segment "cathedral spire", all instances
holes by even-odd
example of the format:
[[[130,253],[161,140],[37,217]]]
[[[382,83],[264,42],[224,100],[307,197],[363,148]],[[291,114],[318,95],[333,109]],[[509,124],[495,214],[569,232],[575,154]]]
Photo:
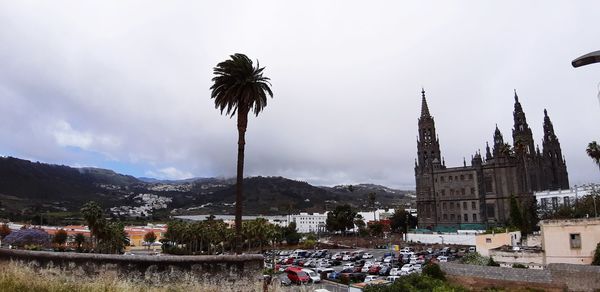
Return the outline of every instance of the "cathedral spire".
[[[423,87],[421,92],[422,94],[422,102],[421,113],[421,117],[430,117],[430,113],[428,107],[425,95],[425,91]]]

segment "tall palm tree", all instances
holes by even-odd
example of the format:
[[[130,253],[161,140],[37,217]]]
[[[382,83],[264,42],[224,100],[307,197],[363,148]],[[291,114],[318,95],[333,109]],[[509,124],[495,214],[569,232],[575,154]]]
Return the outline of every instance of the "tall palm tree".
[[[263,76],[264,67],[260,67],[259,62],[254,66],[252,60],[245,55],[240,53],[229,56],[231,58],[220,63],[215,67],[213,72],[216,76],[212,78],[213,84],[210,89],[212,90],[211,98],[214,99],[216,108],[220,109],[222,114],[224,110],[231,117],[237,113],[238,141],[237,175],[236,186],[236,203],[235,218],[236,240],[236,253],[241,253],[242,212],[243,196],[243,176],[245,137],[248,120],[248,113],[253,112],[256,116],[267,106],[267,94],[272,97],[271,85],[268,77]]]
[[[594,161],[599,167],[600,169],[600,146],[596,141],[592,141],[592,142],[588,144],[588,146],[586,150],[588,156],[594,160]]]

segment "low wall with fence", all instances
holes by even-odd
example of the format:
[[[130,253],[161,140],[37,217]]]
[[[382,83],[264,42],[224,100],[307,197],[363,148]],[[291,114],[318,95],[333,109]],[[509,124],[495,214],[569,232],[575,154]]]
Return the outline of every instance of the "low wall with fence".
[[[189,279],[195,281],[202,281],[217,278],[223,281],[237,281],[245,279],[256,280],[262,277],[263,255],[228,255],[186,256],[148,256],[126,255],[95,254],[60,252],[31,251],[0,248],[0,263],[9,261],[18,262],[36,268],[58,268],[65,272],[78,276],[94,276],[106,271],[116,272],[119,276],[134,280],[140,280],[162,282],[177,281],[183,279]]]
[[[549,264],[545,270],[510,268],[470,265],[451,263],[440,263],[440,267],[446,274],[449,279],[457,283],[473,289],[482,289],[488,287],[520,288],[524,287],[542,289],[545,291],[596,291],[600,290],[600,267],[592,266],[565,264]]]
[[[445,233],[407,233],[407,241],[424,243],[431,244],[447,244],[466,245],[470,245],[475,246],[476,241],[475,238],[475,234]]]

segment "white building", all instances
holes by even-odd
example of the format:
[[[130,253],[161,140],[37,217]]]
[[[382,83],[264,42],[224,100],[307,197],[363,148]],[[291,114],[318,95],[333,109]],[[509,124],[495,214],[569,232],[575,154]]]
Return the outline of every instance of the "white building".
[[[572,188],[563,190],[543,191],[535,192],[534,194],[536,198],[537,203],[544,207],[548,209],[555,209],[563,205],[570,205],[574,203],[577,199],[583,196],[590,195],[594,189],[600,190],[600,185],[590,184],[589,185],[579,186],[575,186]]]
[[[314,213],[310,214],[306,213],[302,213],[293,215],[289,215],[288,222],[296,222],[297,231],[300,233],[308,233],[310,232],[317,233],[324,230],[324,226],[326,225],[327,212],[323,213]]]

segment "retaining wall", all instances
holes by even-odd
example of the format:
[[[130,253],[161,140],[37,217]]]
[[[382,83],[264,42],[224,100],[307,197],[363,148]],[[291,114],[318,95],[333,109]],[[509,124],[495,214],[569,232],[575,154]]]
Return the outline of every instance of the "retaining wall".
[[[449,244],[466,245],[470,245],[475,246],[476,243],[475,238],[475,234],[449,234],[445,233],[441,234],[413,233],[407,233],[407,241],[418,242],[432,244]]]
[[[470,265],[451,263],[440,263],[440,267],[452,281],[476,290],[480,290],[487,287],[521,288],[525,287],[542,289],[546,291],[596,291],[600,290],[600,267],[580,265],[564,264],[550,264],[544,270],[495,267]]]
[[[218,279],[222,281],[237,281],[247,279],[255,280],[262,277],[263,255],[229,255],[207,256],[150,256],[97,254],[33,251],[0,249],[0,261],[17,261],[38,268],[59,268],[67,273],[84,276],[92,276],[107,271],[115,272],[120,276],[135,280],[149,280],[159,282],[166,282],[184,279],[191,279],[197,281],[203,281],[209,279]]]

